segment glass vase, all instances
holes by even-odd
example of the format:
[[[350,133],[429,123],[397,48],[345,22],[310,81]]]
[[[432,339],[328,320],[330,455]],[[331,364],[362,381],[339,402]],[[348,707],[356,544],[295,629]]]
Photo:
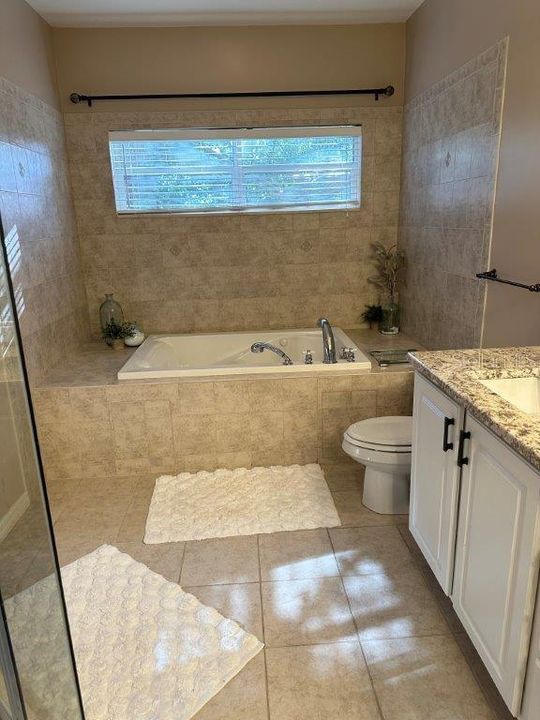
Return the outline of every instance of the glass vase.
[[[382,335],[394,335],[399,333],[400,329],[400,307],[398,303],[393,300],[390,300],[382,306],[382,319],[379,325],[379,330]]]
[[[112,293],[105,295],[105,299],[99,309],[101,329],[104,330],[109,324],[113,323],[117,325],[122,325],[124,318],[122,307],[113,297]]]

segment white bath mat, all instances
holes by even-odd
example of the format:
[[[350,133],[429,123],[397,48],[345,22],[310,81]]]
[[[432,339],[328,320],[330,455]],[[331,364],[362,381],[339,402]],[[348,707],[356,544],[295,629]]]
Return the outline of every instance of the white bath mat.
[[[112,546],[104,545],[61,570],[81,688],[87,720],[188,720],[251,660],[264,647],[260,641],[214,609],[204,606],[196,598]],[[21,619],[30,638],[43,636],[40,613],[33,614],[34,607],[48,606],[46,594],[51,592],[51,583],[40,588],[41,581],[11,600],[11,612]]]
[[[321,468],[318,464],[305,465],[241,468],[233,470],[220,469],[212,472],[182,473],[177,476],[161,476],[156,482],[147,520],[144,542],[150,544],[277,532],[339,526],[340,520]]]

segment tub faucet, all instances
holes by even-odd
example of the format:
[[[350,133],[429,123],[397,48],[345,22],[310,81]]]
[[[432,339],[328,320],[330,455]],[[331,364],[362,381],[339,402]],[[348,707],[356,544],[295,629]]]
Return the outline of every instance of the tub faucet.
[[[265,350],[269,350],[273,352],[283,359],[283,365],[293,365],[293,362],[289,356],[279,348],[269,343],[265,342],[254,342],[251,347],[251,352],[256,353],[261,353]]]
[[[322,329],[323,347],[323,363],[328,364],[337,364],[335,340],[331,325],[326,318],[319,318],[317,325]]]

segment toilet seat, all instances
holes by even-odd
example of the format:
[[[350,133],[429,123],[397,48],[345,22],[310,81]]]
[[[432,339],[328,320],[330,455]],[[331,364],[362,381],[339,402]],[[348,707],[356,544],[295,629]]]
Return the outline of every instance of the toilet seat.
[[[412,440],[412,416],[389,416],[366,419],[353,424],[344,432],[349,442],[360,447],[376,449],[381,451],[410,452]]]
[[[372,443],[362,442],[350,436],[347,431],[344,434],[344,438],[349,444],[354,446],[354,447],[381,453],[411,453],[411,446],[403,445],[385,445]]]
[[[357,461],[364,464],[368,463],[380,466],[410,467],[411,459],[411,450],[402,448],[397,452],[389,447],[385,449],[362,446],[351,442],[345,435],[342,442],[342,449],[351,457]]]

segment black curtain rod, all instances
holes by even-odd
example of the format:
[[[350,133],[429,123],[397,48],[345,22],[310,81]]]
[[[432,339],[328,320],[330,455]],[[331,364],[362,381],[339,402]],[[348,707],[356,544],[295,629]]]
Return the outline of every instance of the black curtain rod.
[[[219,93],[195,93],[173,94],[141,94],[119,95],[89,95],[74,93],[70,95],[71,102],[75,104],[86,102],[90,108],[95,100],[134,100],[157,99],[204,99],[227,98],[253,98],[317,96],[352,95],[374,95],[376,101],[380,96],[391,97],[396,89],[390,85],[383,88],[332,90],[267,91],[263,92],[241,92]]]
[[[540,292],[540,283],[530,285],[513,281],[503,279],[499,278],[496,269],[492,269],[492,270],[476,274],[477,278],[486,280],[493,281],[529,290],[531,292]]]

